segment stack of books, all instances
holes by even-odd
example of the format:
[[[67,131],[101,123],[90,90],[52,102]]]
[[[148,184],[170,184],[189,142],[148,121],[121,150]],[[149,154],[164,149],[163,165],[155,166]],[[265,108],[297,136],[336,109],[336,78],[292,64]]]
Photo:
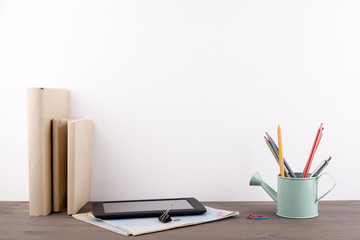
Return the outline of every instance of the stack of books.
[[[90,188],[90,174],[93,124],[92,120],[84,119],[78,119],[74,120],[68,119],[69,115],[69,93],[67,89],[57,89],[31,88],[27,89],[28,131],[28,152],[29,174],[29,208],[31,216],[45,216],[52,212],[58,212],[66,210],[69,215],[77,213],[88,201]]]

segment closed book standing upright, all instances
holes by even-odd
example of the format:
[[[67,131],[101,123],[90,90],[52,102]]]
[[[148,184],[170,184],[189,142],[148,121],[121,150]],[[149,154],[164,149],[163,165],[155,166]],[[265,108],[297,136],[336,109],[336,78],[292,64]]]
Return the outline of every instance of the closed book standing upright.
[[[64,211],[67,206],[67,149],[68,119],[52,119],[52,152],[53,160],[52,158],[53,189],[53,211],[56,212]]]
[[[52,160],[51,125],[51,120],[54,119],[68,118],[68,89],[29,88],[27,92],[28,130],[28,153],[29,175],[29,208],[31,216],[46,216],[51,212],[52,208]]]
[[[77,213],[88,201],[90,190],[90,177],[91,163],[92,141],[93,122],[90,120],[79,119],[81,120],[69,120],[68,123],[68,189],[67,212],[70,215]]]

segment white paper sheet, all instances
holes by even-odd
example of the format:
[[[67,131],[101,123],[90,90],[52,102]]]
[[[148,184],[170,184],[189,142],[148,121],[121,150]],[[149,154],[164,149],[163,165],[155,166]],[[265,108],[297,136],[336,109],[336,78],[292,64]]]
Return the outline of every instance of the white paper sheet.
[[[97,219],[93,216],[91,212],[71,215],[75,218],[82,221],[87,222],[122,235],[127,236],[133,235],[134,236],[149,233],[167,230],[182,227],[204,223],[214,221],[220,220],[226,218],[239,215],[239,211],[230,211],[206,207],[207,211],[206,213],[200,215],[180,216],[174,216],[170,218],[174,219],[179,219],[179,221],[175,221],[163,223],[156,218],[141,218],[123,219],[105,220]]]

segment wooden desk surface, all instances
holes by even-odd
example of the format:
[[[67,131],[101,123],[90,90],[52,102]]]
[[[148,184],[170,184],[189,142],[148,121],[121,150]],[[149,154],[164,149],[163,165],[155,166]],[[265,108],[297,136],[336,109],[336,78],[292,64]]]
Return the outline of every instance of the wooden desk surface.
[[[288,219],[279,217],[275,215],[276,205],[272,202],[207,202],[203,204],[211,207],[229,210],[240,210],[240,216],[214,222],[133,237],[126,237],[84,222],[75,219],[63,213],[54,213],[46,217],[30,217],[28,214],[28,202],[0,202],[0,240],[18,239],[35,240],[50,239],[52,240],[63,239],[89,240],[94,239],[107,239],[105,240],[135,238],[139,240],[150,240],[154,239],[161,240],[174,240],[193,239],[200,240],[219,239],[223,240],[230,239],[285,239],[289,240],[304,239],[314,239],[318,240],[323,239],[360,239],[360,201],[322,201],[319,206],[319,216],[311,219]],[[246,220],[245,217],[249,214],[266,216],[270,218],[266,220]],[[80,212],[86,212],[92,210],[89,202]]]

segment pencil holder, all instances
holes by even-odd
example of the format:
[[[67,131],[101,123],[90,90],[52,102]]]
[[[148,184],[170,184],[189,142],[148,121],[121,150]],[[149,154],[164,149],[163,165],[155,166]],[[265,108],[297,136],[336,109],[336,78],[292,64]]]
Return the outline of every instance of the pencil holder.
[[[309,178],[301,178],[302,173],[295,173],[298,178],[294,178],[284,177],[278,176],[278,186],[277,188],[278,192],[276,192],[268,185],[262,180],[258,172],[253,175],[253,176],[250,182],[250,186],[261,186],[270,196],[277,204],[277,210],[276,215],[287,218],[312,218],[318,216],[318,201],[328,194],[335,186],[336,182],[332,175],[328,173],[324,173],[318,176]],[[332,187],[324,194],[318,198],[318,185],[319,179],[324,175],[329,175],[333,181]]]

